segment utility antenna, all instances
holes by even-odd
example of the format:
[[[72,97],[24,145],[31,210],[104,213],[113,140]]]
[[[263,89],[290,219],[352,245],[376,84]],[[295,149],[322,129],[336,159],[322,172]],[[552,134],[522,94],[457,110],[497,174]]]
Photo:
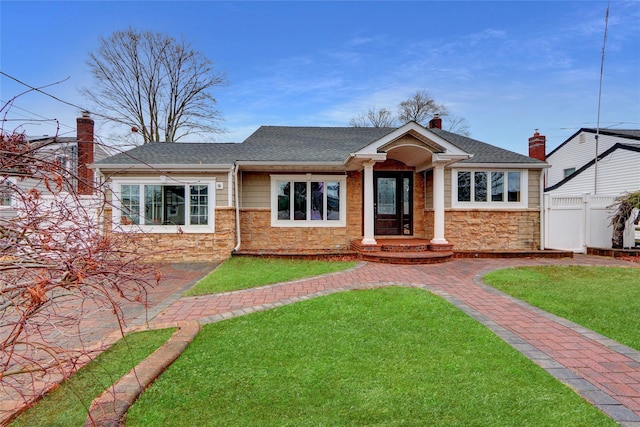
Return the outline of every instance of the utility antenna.
[[[594,172],[594,196],[598,191],[598,152],[600,124],[600,117],[603,77],[605,54],[606,38],[607,40],[608,23],[610,0],[609,0],[607,6],[605,18],[605,27],[603,44],[602,49],[601,64],[600,71],[599,92],[598,96],[597,119],[596,131],[595,140],[595,149]]]

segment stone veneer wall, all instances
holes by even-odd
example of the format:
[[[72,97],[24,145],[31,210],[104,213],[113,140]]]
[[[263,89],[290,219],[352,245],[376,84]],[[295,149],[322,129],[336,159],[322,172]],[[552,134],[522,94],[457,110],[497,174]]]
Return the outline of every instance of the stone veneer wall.
[[[215,209],[215,233],[141,233],[135,236],[139,248],[148,248],[149,257],[145,260],[156,262],[218,262],[229,258],[236,243],[235,222],[235,209],[231,207],[225,207]],[[109,209],[105,213],[105,218],[111,218],[111,213]],[[109,219],[104,223],[109,224]]]
[[[278,251],[301,250],[341,250],[348,249],[350,240],[347,235],[347,227],[319,227],[315,228],[305,227],[271,227],[270,208],[247,208],[240,211],[241,222],[241,250],[269,250]]]
[[[445,238],[454,246],[454,250],[529,250],[540,249],[540,212],[536,210],[514,210],[510,211],[494,210],[446,210],[445,215]],[[427,237],[433,236],[433,222],[434,212],[426,209],[424,222]]]

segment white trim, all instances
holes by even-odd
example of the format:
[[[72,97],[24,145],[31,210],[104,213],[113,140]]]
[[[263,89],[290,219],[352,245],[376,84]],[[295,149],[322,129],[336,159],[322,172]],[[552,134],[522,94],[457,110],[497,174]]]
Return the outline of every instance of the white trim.
[[[162,175],[163,176],[145,177],[124,177],[112,178],[112,187],[113,205],[112,222],[114,227],[118,227],[133,232],[137,231],[149,233],[174,233],[178,232],[191,233],[215,233],[216,182],[216,178],[201,179],[190,177],[169,177]],[[185,222],[188,222],[190,202],[188,186],[193,185],[207,185],[209,198],[208,202],[208,225],[154,225],[138,224],[126,225],[121,223],[122,212],[120,203],[121,197],[121,189],[122,185],[140,185],[140,211],[144,210],[144,185],[166,185],[168,184],[175,185],[185,185]]]
[[[346,206],[347,190],[346,175],[319,175],[307,173],[309,174],[294,174],[290,175],[274,174],[270,175],[271,182],[270,187],[271,194],[270,198],[271,218],[271,227],[294,227],[309,228],[332,227],[346,227]],[[277,183],[286,181],[295,182],[307,182],[307,194],[310,194],[310,182],[316,182],[325,181],[338,182],[340,185],[339,208],[339,220],[313,220],[309,219],[303,220],[278,220],[278,198]],[[307,212],[311,212],[311,197],[307,197]],[[327,191],[324,195],[325,201],[327,197]],[[291,203],[293,203],[293,197],[291,197]]]
[[[374,194],[374,176],[373,167],[376,162],[372,160],[363,164],[364,170],[364,180],[363,211],[364,209],[363,216],[364,221],[363,228],[363,237],[362,244],[367,245],[374,245],[377,243],[375,239],[375,225],[374,202],[375,197]]]
[[[303,166],[343,166],[343,162],[335,161],[312,161],[314,162],[306,161],[285,161],[274,160],[270,161],[240,161],[236,162],[238,166],[242,167],[243,166]]]
[[[528,170],[505,168],[468,168],[451,168],[451,207],[457,209],[493,209],[497,210],[504,209],[528,209]],[[504,200],[499,202],[491,201],[490,186],[490,176],[488,176],[487,189],[487,202],[474,202],[474,193],[473,179],[471,183],[471,201],[458,201],[458,181],[457,176],[458,172],[471,172],[472,174],[476,172],[504,172],[506,177],[509,172],[516,172],[520,173],[520,202],[508,202],[508,183],[505,179],[504,186]]]

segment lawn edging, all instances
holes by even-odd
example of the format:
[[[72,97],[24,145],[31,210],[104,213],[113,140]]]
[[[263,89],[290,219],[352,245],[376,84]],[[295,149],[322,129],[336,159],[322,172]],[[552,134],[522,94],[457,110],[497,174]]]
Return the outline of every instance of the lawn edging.
[[[119,426],[124,425],[124,419],[129,408],[157,377],[169,366],[173,363],[200,331],[200,323],[196,321],[178,322],[176,331],[166,343],[130,371],[93,401],[90,407],[88,415],[84,425],[88,427],[93,426]]]

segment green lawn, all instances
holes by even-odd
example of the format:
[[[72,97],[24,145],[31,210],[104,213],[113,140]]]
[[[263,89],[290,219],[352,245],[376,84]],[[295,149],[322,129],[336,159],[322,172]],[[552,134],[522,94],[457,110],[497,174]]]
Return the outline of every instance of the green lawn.
[[[364,425],[391,426],[457,425],[462,426],[615,426],[611,420],[481,325],[442,299],[422,290],[401,288],[385,288],[330,295],[205,326],[185,352],[132,407],[127,416],[127,426],[360,426]]]
[[[223,263],[218,268],[201,280],[184,294],[191,296],[231,291],[310,277],[344,270],[355,266],[356,262],[325,261],[280,259],[273,258],[233,257]]]
[[[483,279],[486,283],[519,299],[526,301],[535,306],[579,324],[635,349],[640,351],[640,273],[640,268],[589,267],[575,266],[543,266],[506,269],[489,273]]]
[[[55,390],[47,395],[33,407],[18,417],[10,426],[16,427],[21,426],[58,426],[63,427],[84,425],[91,402],[106,389],[169,339],[176,329],[164,329],[130,334],[116,343],[79,371]]]

